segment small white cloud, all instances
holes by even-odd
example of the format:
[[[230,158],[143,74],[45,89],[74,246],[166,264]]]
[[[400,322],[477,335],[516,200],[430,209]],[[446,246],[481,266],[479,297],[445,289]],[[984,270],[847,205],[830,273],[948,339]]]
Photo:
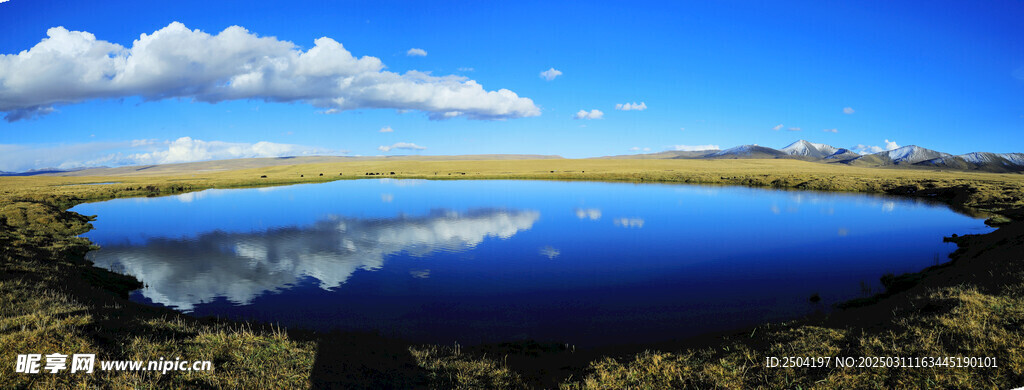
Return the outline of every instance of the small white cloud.
[[[392,145],[388,146],[383,145],[378,147],[378,150],[385,152],[389,152],[389,151],[397,149],[412,150],[425,150],[427,147],[420,146],[413,143],[399,142]]]
[[[394,130],[389,126],[384,126],[386,127],[382,127],[379,131],[381,133],[392,133]]]
[[[884,151],[884,149],[880,147],[862,144],[855,145],[849,149],[857,153],[863,155],[876,153]]]
[[[578,208],[574,210],[576,215],[580,219],[599,220],[602,215],[602,210],[594,208],[588,209],[582,209]]]
[[[585,119],[589,120],[594,119],[603,119],[603,112],[597,109],[594,109],[590,111],[582,110],[578,111],[574,116],[574,119]]]
[[[638,103],[632,102],[634,103],[628,103],[616,104],[615,107],[616,110],[628,111],[633,110],[638,111],[642,111],[647,109],[645,102]]]
[[[685,131],[685,128],[684,127],[680,127],[680,131]]]
[[[896,142],[886,139],[885,142],[885,150],[894,150],[900,148],[900,147]]]
[[[427,56],[427,52],[423,49],[417,48],[410,48],[406,53],[407,56]]]
[[[411,270],[410,273],[411,276],[418,279],[425,279],[429,278],[430,274],[430,269],[425,269],[423,270]]]
[[[856,111],[852,108],[850,107],[847,107],[843,108],[843,113],[846,114],[852,114]]]
[[[642,218],[627,218],[618,218],[613,221],[615,226],[630,228],[642,228],[645,222]]]
[[[783,124],[779,124],[775,126],[772,129],[776,131],[781,130],[784,126]]]
[[[835,128],[831,128],[833,129],[823,129],[823,132],[838,133],[838,130]]]
[[[563,74],[561,71],[557,70],[552,67],[548,70],[540,72],[540,77],[546,79],[544,80],[550,81]]]
[[[799,127],[791,127],[786,130],[790,131],[799,131],[803,130]]]
[[[551,246],[546,246],[542,248],[539,251],[541,255],[546,257],[550,259],[554,259],[556,257],[560,255],[560,251],[557,249]]]
[[[472,72],[476,70],[472,67],[461,67],[457,69],[457,70],[461,72]]]
[[[717,145],[708,144],[706,145],[676,145],[672,146],[672,150],[679,151],[693,151],[714,150],[718,150],[721,148]]]

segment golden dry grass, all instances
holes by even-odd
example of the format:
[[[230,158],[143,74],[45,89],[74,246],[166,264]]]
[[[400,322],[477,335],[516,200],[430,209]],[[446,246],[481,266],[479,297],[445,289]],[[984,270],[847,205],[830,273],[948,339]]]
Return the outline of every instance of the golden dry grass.
[[[76,236],[90,228],[87,217],[64,211],[78,203],[122,197],[163,195],[206,189],[280,185],[378,177],[437,179],[534,179],[693,183],[881,193],[931,198],[958,207],[1006,214],[998,219],[1008,223],[1024,205],[1024,175],[901,169],[877,169],[784,160],[585,160],[417,161],[359,161],[293,165],[214,172],[183,172],[95,177],[0,177],[0,345],[0,361],[12,367],[16,353],[97,351],[108,358],[139,359],[171,355],[215,361],[213,373],[200,373],[25,376],[0,369],[0,387],[215,388],[301,388],[310,386],[317,345],[272,328],[228,322],[211,322],[131,303],[116,294],[133,288],[135,281],[100,271],[81,260],[90,243]],[[867,322],[840,315],[831,322],[798,322],[760,326],[747,337],[732,337],[710,342],[705,348],[646,352],[634,356],[598,359],[585,370],[560,384],[567,388],[786,388],[1003,387],[1024,384],[1021,327],[1024,322],[1024,278],[1018,255],[1024,252],[1024,234],[1018,221],[988,236],[961,238],[966,248],[950,266],[926,272],[921,285],[868,307],[850,310],[874,319]],[[437,346],[420,346],[408,350],[419,366],[429,373],[428,386],[436,388],[518,388],[532,382],[498,360]],[[768,369],[761,363],[766,356],[881,356],[958,355],[999,356],[1001,368],[984,370],[942,369]]]

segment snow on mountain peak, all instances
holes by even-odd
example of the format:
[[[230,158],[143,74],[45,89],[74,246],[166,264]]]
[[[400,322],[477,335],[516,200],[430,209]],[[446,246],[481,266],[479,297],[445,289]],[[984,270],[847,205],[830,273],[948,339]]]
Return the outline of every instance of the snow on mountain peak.
[[[821,158],[825,158],[834,154],[840,149],[838,148],[824,144],[814,143],[804,140],[799,140],[780,150],[789,155],[805,156]]]
[[[915,145],[910,145],[879,153],[888,156],[895,164],[913,164],[918,162],[951,156],[948,154],[939,152],[919,147]]]

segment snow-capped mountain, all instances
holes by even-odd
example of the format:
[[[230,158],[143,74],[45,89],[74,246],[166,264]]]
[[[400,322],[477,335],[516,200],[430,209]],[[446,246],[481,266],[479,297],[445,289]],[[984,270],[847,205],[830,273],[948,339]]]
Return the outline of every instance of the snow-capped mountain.
[[[1024,153],[1000,153],[975,152],[954,156],[947,156],[929,160],[918,163],[917,165],[946,168],[955,169],[980,170],[994,172],[1009,172],[1024,171]]]
[[[787,155],[784,152],[771,148],[755,145],[742,145],[708,154],[706,157],[715,158],[770,158]]]
[[[894,164],[913,164],[924,161],[951,156],[949,154],[919,147],[915,145],[910,145],[879,153],[877,154],[884,154]]]
[[[799,140],[779,150],[788,155],[813,157],[816,158],[826,158],[835,154],[841,149],[826,144],[814,143],[804,140]]]
[[[645,159],[701,159],[705,158],[718,159],[795,159],[813,162],[856,165],[867,167],[912,167],[941,168],[963,170],[977,170],[989,172],[1024,172],[1024,153],[998,153],[977,152],[954,156],[949,154],[912,145],[871,154],[862,155],[846,148],[838,148],[830,145],[799,140],[781,149],[775,149],[754,144],[742,145],[718,151],[714,150],[690,152],[674,152],[670,151],[639,155],[608,156],[602,158]]]

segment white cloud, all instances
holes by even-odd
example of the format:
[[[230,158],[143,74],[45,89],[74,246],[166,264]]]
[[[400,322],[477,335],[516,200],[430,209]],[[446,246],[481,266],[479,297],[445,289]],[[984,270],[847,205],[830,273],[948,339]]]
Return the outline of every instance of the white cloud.
[[[847,107],[843,108],[843,113],[846,114],[852,114],[856,111],[852,108],[850,107]]]
[[[574,119],[603,119],[603,112],[597,109],[594,109],[590,111],[582,110],[578,111],[574,116]]]
[[[406,53],[407,56],[427,56],[427,52],[423,49],[419,48],[410,48]]]
[[[799,127],[791,127],[786,130],[790,131],[799,131],[803,130]]]
[[[461,67],[456,70],[463,72],[471,72],[476,70],[472,67]]]
[[[557,70],[552,67],[548,70],[540,72],[540,77],[546,79],[544,80],[550,81],[563,74],[561,71]]]
[[[679,151],[693,151],[714,150],[718,150],[720,149],[719,145],[706,144],[708,145],[676,145],[672,146],[672,150]]]
[[[630,228],[642,228],[645,222],[642,218],[628,218],[622,217],[624,218],[618,218],[613,220],[615,226]]]
[[[783,124],[779,124],[775,126],[772,129],[776,131],[781,130],[784,126]]]
[[[896,142],[886,139],[885,142],[885,150],[894,150],[899,148],[900,147]]]
[[[488,239],[508,239],[533,227],[540,215],[538,211],[471,211],[462,213],[446,210],[442,214],[419,217],[404,216],[388,219],[328,218],[307,226],[251,232],[211,232],[188,238],[161,238],[149,240],[143,246],[123,243],[104,243],[102,251],[90,252],[90,259],[99,266],[110,268],[116,265],[125,272],[147,282],[148,288],[140,291],[143,296],[155,302],[188,311],[200,303],[222,298],[237,304],[247,304],[270,291],[285,290],[308,278],[316,279],[319,288],[330,289],[344,285],[357,270],[370,271],[379,270],[398,253],[421,257],[437,252],[456,253],[472,249]],[[429,277],[429,270],[411,272],[413,277]],[[224,283],[225,280],[238,280],[238,283]]]
[[[885,151],[898,149],[900,146],[896,142],[886,139],[884,149],[883,147],[860,144],[850,148],[850,149],[859,154],[870,154],[877,153]]]
[[[648,109],[644,101],[639,104],[634,102],[632,103],[616,104],[615,107],[616,110],[628,111],[632,110],[641,111]]]
[[[576,215],[580,219],[599,220],[602,215],[602,210],[594,208],[588,209],[582,209],[578,208],[574,210]]]
[[[137,96],[149,101],[177,98],[213,103],[231,100],[255,99],[270,102],[301,102],[322,109],[324,113],[373,108],[420,110],[434,119],[461,115],[471,119],[504,119],[541,115],[533,101],[506,89],[488,91],[475,81],[462,76],[433,76],[416,70],[402,74],[386,71],[380,59],[371,56],[355,57],[338,42],[328,37],[316,39],[313,47],[303,52],[295,43],[256,35],[239,26],[231,26],[214,36],[174,22],[151,34],[143,34],[128,47],[98,39],[91,33],[56,27],[47,30],[47,37],[30,49],[16,54],[0,55],[0,110],[9,122],[53,113],[56,106],[98,99],[114,99]]]
[[[384,126],[386,127],[382,127],[379,131],[381,133],[390,133],[394,131],[390,126]]]
[[[539,252],[541,255],[546,257],[550,259],[554,259],[556,257],[560,255],[560,251],[557,249],[551,246],[546,246],[542,248],[541,248]]]
[[[0,171],[22,171],[45,168],[69,169],[104,166],[112,167],[123,166],[180,163],[225,159],[337,154],[344,154],[348,151],[334,151],[323,148],[300,145],[267,142],[245,143],[200,140],[189,137],[182,137],[173,141],[145,140],[136,140],[120,142],[96,142],[67,145],[35,146],[17,145],[0,145]]]
[[[833,129],[823,129],[823,133],[824,132],[838,133],[838,130],[835,128],[831,128]]]
[[[399,142],[392,145],[388,146],[383,145],[378,147],[378,150],[385,152],[388,152],[395,149],[416,150],[425,150],[427,147],[420,146],[413,143]]]
[[[877,153],[885,150],[881,147],[862,144],[855,145],[849,149],[861,155]]]

